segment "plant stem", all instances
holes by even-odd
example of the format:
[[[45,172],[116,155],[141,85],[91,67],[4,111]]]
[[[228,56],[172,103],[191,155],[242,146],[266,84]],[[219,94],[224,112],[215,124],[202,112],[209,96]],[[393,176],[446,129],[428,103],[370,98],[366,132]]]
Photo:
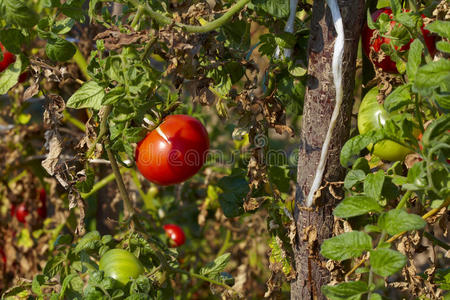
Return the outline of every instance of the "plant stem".
[[[208,278],[202,275],[190,272],[180,269],[176,269],[172,268],[171,271],[184,274],[190,276],[206,281],[223,287],[229,290],[233,290],[234,289],[230,286],[224,283]]]
[[[370,287],[372,285],[373,281],[373,268],[374,267],[370,266],[368,282],[368,286]],[[383,241],[386,235],[386,231],[384,229],[381,234],[380,238],[375,249],[377,249]],[[373,291],[369,290],[368,297],[366,298],[370,299],[371,297],[372,292]]]
[[[139,20],[142,15],[144,8],[142,5],[138,5],[137,7],[137,11],[135,16],[134,17],[130,26],[135,30],[138,30],[135,28]]]
[[[173,23],[177,26],[188,32],[193,33],[204,33],[215,30],[225,24],[232,16],[243,8],[251,0],[240,0],[219,18],[211,22],[206,23],[205,25],[199,26],[186,25],[181,23],[176,22],[171,18],[165,16],[155,11],[146,3],[143,8],[146,14],[154,20],[161,25],[169,25]],[[130,0],[128,1],[136,7],[138,7],[141,5],[138,0]]]
[[[87,65],[88,65],[86,60],[81,53],[78,48],[77,46],[76,48],[76,52],[73,58],[75,62],[78,66],[81,72],[85,78],[86,80],[90,80],[91,78],[88,73],[87,70]]]
[[[88,158],[91,156],[95,149],[97,142],[98,144],[107,132],[108,131],[107,124],[108,117],[112,110],[112,106],[111,105],[107,105],[104,110],[103,117],[100,124],[100,130],[98,135],[94,142],[88,150],[85,157]]]
[[[116,160],[114,156],[114,155],[108,145],[105,146],[108,158],[110,160],[112,169],[115,176],[116,182],[118,186],[120,194],[124,203],[125,210],[126,214],[125,213],[126,217],[133,217],[135,212],[130,200],[129,196],[127,191]],[[108,143],[109,145],[109,140]]]
[[[448,251],[449,249],[450,251],[450,245],[438,239],[433,235],[427,232],[424,232],[424,236],[428,239],[434,244],[439,246]]]
[[[217,255],[218,257],[225,253],[225,251],[229,248],[230,244],[231,232],[228,228],[227,230],[225,240],[225,241],[219,251]]]
[[[409,199],[412,193],[412,191],[407,191],[404,195],[401,200],[398,204],[396,208],[396,209],[400,209],[404,207],[406,203]]]
[[[78,128],[82,131],[85,132],[86,128],[84,124],[77,119],[72,116],[65,110],[63,111],[64,121],[67,121],[72,124]]]

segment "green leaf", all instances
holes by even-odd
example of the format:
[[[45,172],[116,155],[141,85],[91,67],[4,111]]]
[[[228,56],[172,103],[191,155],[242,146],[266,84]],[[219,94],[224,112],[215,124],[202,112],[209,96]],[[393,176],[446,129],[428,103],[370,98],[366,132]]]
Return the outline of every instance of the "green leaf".
[[[101,237],[99,232],[97,231],[93,231],[88,233],[84,236],[84,237],[79,240],[74,250],[75,253],[78,253],[84,250],[90,250],[95,249],[99,244],[100,246]]]
[[[293,64],[295,63],[290,63],[288,69],[289,72],[292,76],[297,77],[301,77],[305,75],[306,75],[307,71],[308,70],[298,65]]]
[[[369,300],[382,300],[382,296],[380,294],[375,293],[371,294],[371,295]]]
[[[366,158],[362,157],[359,157],[354,163],[352,167],[352,170],[361,170],[366,174],[368,174],[370,172],[370,168],[369,163]]]
[[[365,149],[369,144],[374,144],[386,138],[383,130],[373,130],[368,132],[354,137],[347,141],[344,145],[341,151],[340,158],[341,165],[344,167],[347,167],[353,163],[357,159],[359,154],[361,150]]]
[[[290,275],[292,271],[292,267],[288,258],[288,255],[286,255],[286,251],[283,248],[282,241],[276,236],[272,236],[269,242],[269,246],[271,249],[271,251],[269,259],[272,264],[277,263],[278,263],[282,266],[282,270],[283,272],[286,276]]]
[[[52,31],[53,33],[62,35],[68,33],[72,28],[75,24],[75,20],[70,18],[63,18],[65,19],[58,20],[54,25],[52,29]]]
[[[32,284],[32,291],[39,296],[43,297],[43,292],[42,294],[41,286],[44,285],[45,281],[45,276],[41,274],[37,274],[33,279]]]
[[[445,41],[439,41],[436,43],[436,47],[439,51],[447,53],[450,53],[450,43]]]
[[[78,274],[70,274],[66,277],[65,277],[61,287],[60,296],[61,298],[59,299],[64,299],[64,295],[71,281],[76,277],[78,277]]]
[[[95,174],[93,170],[94,169],[88,168],[85,173],[84,176],[85,177],[81,179],[81,178],[76,182],[76,186],[78,190],[82,193],[86,193],[90,191],[92,188],[94,184],[95,178]],[[82,176],[79,173],[80,177]]]
[[[20,75],[22,64],[22,63],[19,57],[18,59],[5,70],[1,73],[0,74],[0,95],[7,93],[13,86],[17,84],[19,75]]]
[[[369,291],[368,288],[367,283],[363,281],[351,281],[349,282],[345,282],[338,284],[334,286],[326,285],[322,286],[321,289],[322,293],[329,299],[334,300],[357,300],[361,299],[361,296]]]
[[[368,196],[378,201],[381,197],[384,182],[385,178],[384,171],[380,170],[375,173],[371,173],[367,175],[365,180],[364,183],[364,193]]]
[[[385,248],[380,249],[370,250],[370,263],[374,272],[379,275],[385,277],[392,275],[400,270],[405,266],[407,261],[407,257],[399,252],[391,249]]]
[[[331,238],[324,241],[321,247],[321,253],[324,257],[335,260],[339,261],[346,260],[346,259],[359,257],[363,252],[372,249],[372,238],[367,234],[362,232],[356,231],[352,231]]]
[[[113,104],[117,102],[125,97],[125,88],[122,86],[117,86],[109,91],[105,96],[103,100],[103,105],[108,105]]]
[[[396,111],[402,107],[408,105],[412,103],[411,96],[411,89],[410,91],[411,86],[410,84],[406,84],[398,87],[391,93],[388,95],[384,101],[384,107],[388,112],[392,112]],[[409,65],[409,61],[407,65],[408,67]],[[411,77],[408,78],[411,80]]]
[[[421,43],[419,39],[416,39],[411,43],[410,48],[408,54],[408,62],[406,66],[406,71],[408,78],[410,82],[414,81],[417,71],[422,61],[422,54],[424,47],[422,43]]]
[[[268,170],[269,178],[272,183],[282,192],[286,193],[289,191],[290,185],[289,168],[287,167],[283,167],[271,165]]]
[[[242,215],[244,211],[243,207],[244,199],[249,191],[248,183],[243,175],[239,174],[235,175],[227,176],[219,180],[218,185],[223,191],[219,196],[219,201],[222,209],[226,217],[230,218],[235,217]]]
[[[257,8],[261,9],[271,15],[278,18],[285,18],[289,16],[289,0],[253,0],[252,2],[255,6]]]
[[[375,199],[365,196],[353,196],[345,198],[341,203],[340,202],[334,210],[333,213],[336,217],[347,218],[366,214],[370,212],[381,212],[382,208]]]
[[[24,28],[30,28],[37,24],[39,17],[36,12],[31,9],[21,0],[3,0],[5,7],[5,16],[7,23],[14,24]]]
[[[70,59],[75,55],[76,51],[76,49],[74,45],[66,40],[59,37],[55,37],[57,38],[52,38],[48,40],[45,50],[46,54],[50,59],[55,61],[62,62],[66,61]]]
[[[378,221],[378,226],[383,229],[387,231],[388,234],[393,235],[406,231],[417,230],[423,228],[427,223],[419,216],[414,214],[410,214],[403,210],[399,209],[389,210],[387,213],[381,215]]]
[[[437,20],[425,26],[425,29],[438,34],[443,37],[450,39],[450,21],[447,21]]]
[[[21,45],[26,42],[25,41],[25,37],[20,30],[12,28],[7,28],[9,29],[4,29],[0,31],[0,40],[4,47],[9,51],[16,54],[21,52]]]
[[[284,48],[291,49],[295,44],[296,40],[294,35],[290,33],[286,32],[283,32],[275,36],[275,41],[278,46],[280,46],[280,48]]]
[[[423,95],[427,96],[431,95],[433,90],[441,85],[445,82],[450,81],[450,60],[444,59],[432,62],[419,68],[416,74],[416,78],[413,87],[413,91],[418,92]]]
[[[350,170],[346,176],[344,182],[344,187],[349,190],[357,184],[357,183],[362,182],[363,182],[366,176],[366,174],[361,170]]]
[[[57,255],[51,257],[47,262],[44,268],[43,273],[45,275],[49,277],[50,278],[52,278],[58,275],[63,268],[64,267],[64,263],[66,258],[61,254],[57,254]]]
[[[80,89],[79,89],[71,96],[67,102],[67,107],[80,109],[81,108],[92,108],[98,110],[100,109],[102,101],[105,96],[104,90],[97,82],[93,81],[88,81],[82,85]]]
[[[200,269],[199,274],[203,275],[207,277],[213,277],[219,274],[224,270],[230,260],[230,253],[226,253],[216,258],[214,261],[207,264],[203,267]]]

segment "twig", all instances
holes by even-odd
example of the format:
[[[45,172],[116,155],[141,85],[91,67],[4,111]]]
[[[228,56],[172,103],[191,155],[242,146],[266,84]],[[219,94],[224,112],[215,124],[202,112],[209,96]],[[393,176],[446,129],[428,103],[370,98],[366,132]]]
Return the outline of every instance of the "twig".
[[[243,8],[251,0],[240,0],[219,18],[211,22],[206,23],[205,25],[199,26],[188,25],[176,22],[171,18],[165,16],[153,10],[148,4],[144,4],[143,8],[145,13],[151,18],[161,25],[167,25],[174,24],[179,27],[188,32],[193,33],[204,33],[215,30],[225,24],[232,16]],[[138,0],[128,0],[133,6],[138,7],[142,5]]]

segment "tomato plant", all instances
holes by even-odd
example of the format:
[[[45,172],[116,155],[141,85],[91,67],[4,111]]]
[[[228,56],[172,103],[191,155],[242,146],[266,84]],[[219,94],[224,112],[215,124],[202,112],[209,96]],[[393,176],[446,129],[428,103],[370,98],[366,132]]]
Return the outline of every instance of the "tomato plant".
[[[383,45],[390,46],[391,42],[391,38],[387,37],[391,31],[400,31],[402,26],[393,20],[392,10],[388,7],[387,7],[376,10],[371,15],[371,17],[374,22],[383,14],[388,16],[389,20],[388,23],[390,28],[387,31],[386,35],[381,35],[379,31],[375,31],[375,29],[370,28],[367,23],[364,25],[362,33],[362,45],[365,55],[372,60],[372,62],[377,68],[381,68],[385,72],[394,73],[398,73],[396,64],[387,53],[383,52]],[[424,28],[423,24],[420,29],[427,47],[431,55],[434,55],[436,51],[435,42],[435,37],[431,35],[430,31]],[[405,44],[401,45],[394,44],[393,46],[396,51],[403,52],[407,51],[409,49],[410,45],[414,39],[410,38]],[[374,54],[370,54],[372,50]]]
[[[359,109],[357,123],[359,132],[363,134],[369,131],[382,128],[385,124],[391,117],[389,113],[384,109],[383,105],[379,104],[377,100],[378,88],[374,87],[366,94],[361,103]],[[412,153],[412,150],[393,141],[387,140],[382,140],[373,146],[371,145],[367,146],[370,152],[373,148],[373,154],[384,160],[393,161],[400,161],[404,159],[407,154]]]
[[[167,235],[170,239],[170,243],[175,247],[179,247],[183,245],[184,244],[186,239],[185,234],[182,228],[179,226],[175,224],[167,224],[163,226],[163,227]]]
[[[170,185],[182,182],[196,174],[200,169],[204,163],[209,145],[208,133],[202,124],[195,118],[185,115],[172,115],[165,118],[159,126],[153,130],[141,141],[138,144],[136,152],[136,163],[139,170],[144,177],[150,181],[162,185]]]
[[[141,262],[137,259],[135,255],[125,250],[121,249],[112,249],[103,254],[99,263],[99,269],[105,272],[105,276],[111,277],[118,281],[121,285],[125,285],[129,282],[130,278],[136,278],[140,275],[144,273],[144,268]]]

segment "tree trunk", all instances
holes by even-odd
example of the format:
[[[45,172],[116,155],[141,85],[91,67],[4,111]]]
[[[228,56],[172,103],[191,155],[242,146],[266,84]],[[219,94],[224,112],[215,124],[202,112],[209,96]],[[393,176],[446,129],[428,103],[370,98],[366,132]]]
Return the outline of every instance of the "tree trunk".
[[[304,106],[304,111],[299,154],[295,218],[297,229],[297,236],[293,247],[295,258],[297,277],[291,285],[291,299],[307,300],[312,299],[325,299],[320,290],[321,286],[326,285],[330,280],[330,272],[325,268],[326,259],[319,254],[320,246],[325,239],[331,237],[334,223],[332,211],[335,205],[335,199],[327,188],[323,189],[320,198],[316,200],[314,211],[302,208],[304,202],[309,192],[320,157],[321,150],[335,103],[335,91],[331,69],[334,43],[336,35],[330,11],[324,0],[314,0],[308,54],[308,80]],[[345,175],[345,170],[340,166],[339,157],[341,148],[349,136],[353,96],[358,41],[365,14],[363,0],[339,0],[338,2],[343,20],[345,35],[345,44],[343,66],[343,102],[331,142],[324,178],[328,182],[342,181]],[[338,194],[342,194],[341,190],[334,188]]]

